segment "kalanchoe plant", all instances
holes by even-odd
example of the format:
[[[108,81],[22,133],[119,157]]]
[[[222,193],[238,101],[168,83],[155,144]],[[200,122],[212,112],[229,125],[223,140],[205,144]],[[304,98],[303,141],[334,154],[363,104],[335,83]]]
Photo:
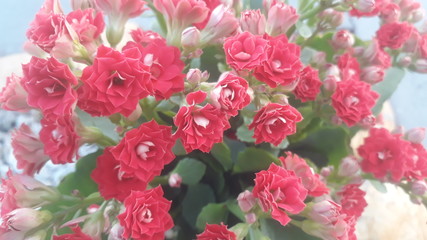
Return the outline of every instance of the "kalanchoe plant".
[[[174,239],[236,240],[285,239],[289,230],[300,239],[356,239],[355,225],[367,204],[360,186],[367,178],[402,186],[414,200],[427,205],[427,151],[421,143],[425,135],[425,128],[418,128],[403,132],[384,128],[377,117],[387,96],[381,92],[390,80],[400,81],[406,70],[427,73],[427,34],[413,24],[423,19],[423,11],[415,0],[400,1],[396,0],[300,0],[297,7],[280,0],[263,0],[261,10],[255,1],[186,0],[72,0],[73,11],[65,14],[58,0],[46,0],[29,27],[27,48],[45,51],[22,65],[23,76],[11,75],[0,95],[0,108],[12,111],[34,111],[40,114],[41,131],[37,132],[26,125],[19,126],[12,134],[12,147],[21,173],[9,172],[1,181],[0,240],[41,239],[124,239],[147,240]],[[357,17],[380,16],[381,25],[372,40],[364,41],[347,29],[337,29],[343,21],[344,13]],[[32,177],[50,160],[54,164],[77,163],[75,171],[64,178],[58,186],[46,186]],[[144,13],[154,24],[153,29],[143,27],[127,32],[126,23]],[[351,150],[349,141],[358,131],[367,129],[369,134],[360,146]],[[97,151],[89,154],[77,152],[83,144],[97,145]],[[274,224],[280,228],[270,228]]]

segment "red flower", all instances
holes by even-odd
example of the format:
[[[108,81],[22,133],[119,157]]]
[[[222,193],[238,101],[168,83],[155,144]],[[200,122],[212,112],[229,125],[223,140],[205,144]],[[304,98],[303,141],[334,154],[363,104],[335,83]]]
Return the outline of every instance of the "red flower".
[[[27,112],[32,109],[27,103],[27,92],[23,88],[20,83],[22,79],[14,74],[12,75],[6,78],[6,84],[0,93],[0,108],[11,111]]]
[[[228,230],[226,225],[225,225],[221,223],[221,225],[213,224],[206,224],[205,231],[200,234],[197,235],[197,240],[236,240],[237,238],[234,232]]]
[[[408,153],[408,168],[406,172],[405,170],[405,177],[409,179],[413,179],[422,180],[426,178],[427,178],[427,151],[422,144],[419,144],[411,143],[410,149]]]
[[[319,79],[318,74],[318,70],[314,69],[309,66],[306,66],[300,73],[300,79],[298,84],[294,90],[293,93],[295,94],[296,98],[301,100],[303,102],[310,101],[314,101],[319,93],[320,91],[320,87],[322,83]]]
[[[152,180],[155,176],[160,175],[165,165],[170,163],[175,157],[172,151],[175,141],[171,133],[171,127],[157,124],[154,120],[141,124],[138,128],[128,131],[119,144],[111,149],[111,153],[120,164],[120,172],[123,172],[122,177],[137,177],[142,181],[147,183]]]
[[[75,105],[78,96],[72,86],[77,85],[78,81],[69,68],[68,65],[62,63],[53,58],[48,58],[47,60],[35,57],[32,57],[29,63],[22,66],[24,76],[21,80],[21,84],[27,92],[28,96],[27,100],[29,105],[41,109],[45,115],[51,113],[58,115],[70,115]]]
[[[385,6],[388,1],[389,0],[381,0],[369,1],[363,0],[366,2],[371,2],[375,5],[373,6],[364,6],[370,9],[367,12],[365,8],[363,11],[359,10],[358,9],[353,7],[350,13],[351,16],[362,17],[370,17],[378,15],[384,6]],[[363,10],[363,6],[361,6],[362,8]]]
[[[99,37],[103,31],[105,26],[102,13],[100,12],[94,13],[94,9],[89,8],[84,10],[79,9],[69,13],[66,18],[69,24],[78,36],[80,43],[85,44],[89,43],[93,41]]]
[[[325,183],[320,180],[320,175],[313,173],[313,171],[308,165],[304,159],[300,157],[296,154],[292,154],[291,152],[286,152],[287,156],[286,158],[282,157],[279,157],[283,167],[288,170],[294,171],[296,175],[302,179],[302,183],[308,191],[308,195],[315,197],[320,196],[329,192],[329,190],[325,184]]]
[[[268,49],[268,42],[262,36],[254,35],[248,32],[244,32],[239,34],[232,37],[226,38],[224,45],[224,49],[226,57],[226,62],[234,69],[238,71],[243,70],[251,70],[260,65],[267,60],[266,50]]]
[[[114,158],[115,157],[111,154],[111,150],[112,146],[105,149],[103,154],[97,158],[97,164],[91,175],[92,179],[98,184],[99,192],[106,200],[114,198],[122,202],[128,197],[132,190],[137,191],[142,191],[146,189],[148,182],[142,181],[136,177],[128,176],[130,177],[124,176],[124,173],[120,171],[120,162]]]
[[[408,160],[411,144],[407,141],[401,139],[400,135],[392,134],[387,130],[383,128],[371,128],[368,137],[364,139],[364,144],[358,148],[358,153],[363,159],[361,163],[361,167],[363,171],[373,174],[376,178],[383,179],[389,174],[394,181],[398,181],[403,177],[408,165]]]
[[[56,41],[60,36],[64,34],[65,30],[65,16],[62,14],[58,14],[50,13],[45,10],[41,9],[36,15],[34,20],[31,23],[29,28],[26,33],[27,38],[33,43],[38,46],[46,52],[50,52],[55,46]]]
[[[237,112],[242,109],[250,103],[251,99],[248,93],[249,86],[246,80],[231,73],[227,73],[226,75],[221,77],[216,86],[210,93],[210,99],[213,105],[219,108],[229,116],[235,116],[239,113]]]
[[[173,221],[168,212],[172,203],[164,198],[162,188],[159,186],[155,188],[141,192],[139,191],[134,191],[125,199],[124,204],[126,208],[125,212],[117,216],[120,222],[120,225],[123,226],[124,230],[122,237],[127,239],[130,238],[137,240],[163,240],[165,232],[173,227]]]
[[[145,31],[140,28],[138,28],[136,29],[131,31],[130,34],[133,40],[134,41],[139,44],[140,44],[145,47],[146,46],[156,39],[158,39],[164,42],[166,42],[166,40],[161,36],[157,33],[149,30]]]
[[[122,53],[118,52],[111,48],[101,45],[98,49],[97,55],[94,61],[94,64],[85,68],[81,78],[84,84],[78,89],[79,97],[78,106],[83,110],[94,116],[107,116],[118,113],[128,116],[135,110],[139,100],[149,95],[152,91],[152,84],[150,80],[149,67],[140,62],[141,54],[137,47],[127,49]]]
[[[225,114],[219,109],[210,104],[208,104],[203,107],[201,107],[194,105],[188,107],[186,106],[181,107],[174,118],[174,123],[178,128],[175,135],[180,138],[187,153],[192,151],[198,149],[204,152],[209,152],[215,143],[223,142],[223,131],[231,127]]]
[[[371,115],[371,108],[375,106],[376,101],[379,97],[379,94],[371,90],[371,87],[368,83],[357,80],[352,79],[343,81],[337,83],[337,88],[332,97],[332,105],[336,112],[339,118],[340,118],[350,127],[354,125],[354,124]]]
[[[58,236],[53,236],[53,240],[92,240],[94,239],[90,236],[83,233],[79,226],[77,226],[73,228],[72,229],[74,233],[69,234],[65,234]]]
[[[256,67],[254,71],[254,75],[258,80],[263,82],[274,88],[279,85],[284,86],[292,90],[298,82],[299,73],[303,65],[300,60],[300,48],[298,45],[288,42],[286,35],[280,35],[276,37],[268,37],[270,47],[267,51],[267,61],[264,61],[261,66]]]
[[[254,136],[253,136],[256,140],[256,144],[263,142],[268,142],[273,144],[277,146],[289,135],[295,134],[296,130],[296,123],[302,121],[303,117],[295,108],[290,105],[282,105],[275,103],[270,103],[257,112],[254,118],[252,123],[249,125],[249,129],[254,129]]]
[[[360,71],[360,66],[356,58],[352,57],[349,53],[345,53],[338,58],[337,64],[341,72],[341,77],[344,81],[352,79],[359,80],[361,69]]]
[[[42,128],[39,134],[41,142],[43,142],[44,146],[44,151],[50,158],[54,164],[63,164],[73,162],[74,157],[78,157],[77,153],[79,146],[80,138],[77,134],[75,127],[75,124],[71,116],[58,116],[50,115],[45,117],[41,121]]]
[[[403,46],[403,44],[407,41],[411,34],[411,33],[414,29],[409,23],[405,22],[400,23],[396,22],[392,22],[394,23],[390,23],[382,25],[380,29],[379,29],[376,34],[378,40],[381,47],[388,47],[392,49],[397,49]]]
[[[305,207],[304,201],[307,195],[307,191],[304,187],[301,181],[301,178],[297,177],[293,171],[289,171],[272,163],[268,169],[256,173],[255,184],[253,191],[253,195],[258,199],[262,210],[265,212],[271,211],[272,218],[280,222],[284,227],[291,220],[285,212],[286,211],[292,214],[299,214]]]
[[[342,207],[342,213],[346,214],[348,216],[354,216],[356,221],[362,214],[364,209],[367,205],[367,203],[365,199],[366,192],[360,189],[360,184],[348,184],[343,187],[337,194],[341,198],[340,203]]]
[[[167,46],[163,39],[154,39],[144,47],[141,45],[134,42],[128,42],[126,46],[122,49],[137,48],[141,51],[141,61],[145,64],[150,66],[151,80],[154,90],[154,95],[157,100],[164,99],[168,99],[173,94],[184,90],[184,78],[185,74],[182,73],[185,65],[184,62],[180,59],[181,55],[180,50],[174,46]]]

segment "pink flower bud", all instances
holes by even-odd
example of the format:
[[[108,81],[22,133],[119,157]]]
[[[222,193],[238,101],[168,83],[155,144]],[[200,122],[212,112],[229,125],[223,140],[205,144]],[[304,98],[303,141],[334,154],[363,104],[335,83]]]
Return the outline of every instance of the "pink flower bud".
[[[246,10],[241,13],[240,24],[242,31],[247,31],[255,35],[262,35],[265,33],[265,29],[266,21],[265,17],[261,12],[259,9],[257,10]]]
[[[388,3],[381,11],[379,16],[382,20],[384,24],[395,22],[399,21],[401,14],[400,7],[396,4],[392,3]]]
[[[363,12],[367,13],[373,11],[375,8],[375,0],[357,0],[357,1],[354,6],[355,8],[361,12]]]
[[[124,238],[122,237],[124,229],[123,228],[119,223],[117,223],[113,225],[110,231],[108,238],[108,240],[123,240]]]
[[[326,26],[331,28],[335,28],[339,26],[343,23],[344,18],[344,14],[341,12],[339,12],[331,8],[328,8],[320,13],[319,16],[319,21],[322,21]]]
[[[168,181],[169,186],[175,188],[179,188],[181,185],[182,181],[182,177],[177,173],[174,173],[170,175]]]
[[[327,64],[327,68],[325,74],[327,76],[331,75],[334,76],[339,77],[340,75],[340,70],[337,65],[331,64]]]
[[[18,208],[3,216],[3,221],[9,229],[13,229],[15,231],[21,231],[25,232],[34,228],[50,220],[53,217],[49,211],[40,211],[30,208]]]
[[[416,180],[418,181],[414,181],[411,186],[411,190],[413,194],[421,196],[425,194],[427,191],[427,183],[423,180]]]
[[[0,93],[0,108],[7,110],[12,111],[26,112],[32,109],[27,103],[27,93],[24,89],[20,84],[21,78],[13,74],[6,78],[6,84]]]
[[[334,171],[334,167],[332,166],[326,166],[328,167],[323,167],[320,172],[320,176],[321,175],[326,178],[327,177]]]
[[[137,17],[143,13],[146,9],[144,6],[145,2],[141,0],[95,0],[95,2],[99,9],[100,9],[107,15],[116,19],[126,19],[133,18]]]
[[[195,27],[188,27],[190,28],[186,28],[182,33],[181,40],[181,44],[184,49],[189,49],[191,50],[196,49],[200,42],[200,31]]]
[[[240,207],[243,212],[247,212],[251,210],[255,205],[256,204],[256,200],[251,191],[245,190],[244,192],[240,193],[237,199],[239,207]]]
[[[225,37],[227,37],[234,33],[237,29],[239,25],[238,20],[235,18],[233,9],[231,9],[223,4],[218,5],[212,12],[208,22],[206,26],[201,33],[201,44],[203,45],[208,43],[212,43],[216,42]]]
[[[296,11],[296,9],[289,5],[279,2],[274,4],[268,12],[268,16],[266,26],[266,32],[272,36],[276,36],[281,34],[285,34],[297,21],[299,17]]]
[[[257,217],[255,213],[249,213],[245,215],[245,219],[248,224],[252,224],[256,222],[257,221]]]
[[[288,98],[289,97],[283,94],[275,94],[273,97],[273,102],[278,103],[282,105],[288,105],[289,103]]]
[[[133,122],[138,120],[139,118],[142,114],[142,109],[140,105],[138,103],[135,109],[127,118],[128,120]]]
[[[423,8],[419,8],[411,12],[409,17],[408,18],[409,21],[413,23],[416,23],[424,19],[425,15],[426,14],[424,9]]]
[[[202,73],[199,68],[198,70],[197,68],[195,69],[190,69],[187,74],[186,78],[188,82],[195,85],[200,83],[202,78]]]
[[[366,82],[370,84],[375,84],[379,82],[383,81],[385,75],[385,71],[383,67],[379,66],[369,66],[362,69],[361,78],[361,80]]]
[[[427,59],[419,59],[415,61],[414,66],[416,71],[422,73],[427,73]]]
[[[326,225],[330,224],[336,221],[338,216],[340,215],[341,206],[338,204],[330,200],[324,200],[319,202],[315,202],[312,206],[311,210],[309,214],[310,218],[319,223]]]
[[[346,30],[339,30],[333,35],[332,40],[332,45],[337,48],[339,48],[346,49],[351,47],[354,45],[355,41],[353,34]]]
[[[344,158],[341,162],[338,171],[338,175],[341,176],[346,177],[350,177],[354,176],[358,174],[360,170],[360,167],[358,162],[356,158],[352,156],[351,156]]]
[[[339,78],[333,75],[328,75],[325,80],[324,79],[323,85],[326,91],[334,92],[337,86],[337,82],[339,81]]]
[[[407,140],[415,144],[421,144],[425,137],[426,131],[426,129],[424,128],[414,128],[407,131],[406,136]]]
[[[400,57],[398,60],[398,65],[402,67],[408,67],[412,62],[412,60],[410,56],[402,56],[404,57]]]
[[[412,31],[409,37],[406,41],[403,46],[403,51],[406,52],[414,53],[418,50],[421,40],[421,36],[418,31],[414,31],[416,30]]]
[[[71,0],[71,4],[72,8],[74,11],[80,9],[85,10],[83,9],[92,8],[96,8],[96,5],[94,0]]]

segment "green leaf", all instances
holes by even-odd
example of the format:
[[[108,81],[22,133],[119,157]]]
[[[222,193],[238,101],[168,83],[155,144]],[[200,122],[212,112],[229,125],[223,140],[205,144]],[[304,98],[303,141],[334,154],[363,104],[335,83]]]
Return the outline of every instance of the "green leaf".
[[[211,203],[203,207],[203,208],[200,213],[198,217],[197,216],[196,226],[199,231],[203,231],[203,228],[204,230],[206,224],[219,224],[222,222],[226,222],[229,214],[228,210],[225,204],[223,203]]]
[[[267,151],[262,149],[252,147],[246,149],[242,152],[239,153],[237,161],[233,169],[233,173],[252,172],[257,172],[261,170],[267,169],[271,163],[278,161],[276,157]]]
[[[254,132],[253,130],[249,130],[247,126],[244,124],[237,128],[236,135],[239,140],[243,142],[248,142],[250,143],[255,142],[255,139],[253,138]]]
[[[254,226],[249,229],[248,240],[273,240],[270,238],[260,231],[260,229],[256,228],[255,229]]]
[[[196,185],[189,186],[187,193],[183,200],[182,207],[183,215],[184,219],[192,226],[195,227],[197,218],[200,212],[204,206],[215,201],[215,197],[212,189],[208,185],[204,184],[198,184]]]
[[[302,62],[306,65],[309,65],[310,62],[313,57],[316,53],[317,51],[311,48],[307,47],[304,47],[301,52],[301,56],[300,58]]]
[[[228,229],[231,231],[235,233],[237,238],[237,240],[241,240],[245,239],[245,238],[249,231],[250,227],[251,226],[247,223],[239,223]]]
[[[173,173],[178,173],[182,178],[182,183],[186,184],[191,185],[197,184],[201,179],[205,173],[206,169],[206,165],[203,163],[197,160],[190,158],[185,158],[181,160],[180,161],[172,172]]]
[[[92,171],[96,166],[96,161],[97,157],[103,153],[102,151],[98,151],[88,155],[79,159],[77,163],[75,172],[68,174],[61,182],[58,187],[58,190],[62,193],[66,195],[71,194],[73,190],[78,190],[81,195],[86,196],[90,195],[90,194],[98,191],[97,184],[92,180],[91,175]]]
[[[221,163],[225,170],[226,171],[230,170],[232,166],[231,152],[229,147],[228,146],[228,145],[223,142],[221,143],[219,143],[215,144],[211,150],[211,154]]]
[[[373,109],[372,112],[376,115],[380,112],[385,101],[388,100],[395,91],[403,78],[405,74],[404,70],[400,68],[393,67],[389,69],[388,69],[386,73],[386,75],[383,81],[376,84],[372,87],[372,89],[380,94],[380,98],[377,101],[376,105]]]
[[[118,134],[115,130],[116,129],[116,125],[111,122],[108,118],[104,117],[93,117],[91,116],[87,113],[77,108],[76,111],[80,120],[83,125],[88,126],[95,127],[99,128],[102,132],[103,134],[116,141],[118,141],[120,138]]]
[[[300,21],[298,21],[295,25],[298,32],[301,36],[305,38],[309,38],[312,34],[312,31],[309,26],[305,23]]]
[[[330,32],[323,35],[320,35],[313,38],[308,45],[308,47],[310,47],[315,50],[325,52],[327,56],[327,61],[332,61],[333,57],[336,52],[333,48],[330,43],[331,39],[332,39],[333,33]]]
[[[262,219],[264,220],[260,220],[260,223],[262,232],[272,240],[292,239],[303,240],[318,240],[319,238],[309,235],[301,230],[301,229],[297,227],[290,224],[283,226],[278,222],[272,219]]]
[[[377,180],[369,180],[369,181],[374,188],[378,191],[382,193],[387,193],[387,189],[385,185],[381,182]]]
[[[245,215],[242,211],[238,205],[237,200],[235,199],[231,199],[225,203],[229,211],[232,213],[242,221],[246,221],[245,219]]]

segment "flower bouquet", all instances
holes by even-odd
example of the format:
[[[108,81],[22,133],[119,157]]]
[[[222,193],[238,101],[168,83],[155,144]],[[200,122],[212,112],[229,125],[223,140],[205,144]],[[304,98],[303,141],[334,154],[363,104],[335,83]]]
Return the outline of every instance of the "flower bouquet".
[[[297,5],[278,0],[251,1],[211,0],[72,0],[72,11],[66,13],[58,0],[46,0],[28,28],[25,48],[34,55],[29,62],[22,65],[22,75],[11,75],[0,95],[0,106],[5,110],[40,113],[40,131],[21,124],[12,134],[12,147],[20,173],[9,172],[2,180],[0,240],[36,239],[155,240],[161,239],[198,240],[356,239],[355,225],[367,204],[360,186],[366,180],[380,188],[388,181],[405,189],[415,203],[426,204],[427,152],[421,143],[426,131],[422,128],[408,130],[384,128],[380,113],[383,104],[391,95],[406,71],[427,72],[427,28],[414,26],[425,17],[419,3],[412,0],[299,0]],[[372,40],[364,41],[340,25],[347,16],[379,17],[381,25]],[[56,186],[47,186],[34,178],[48,160],[55,164],[76,163],[75,171],[68,175]],[[370,131],[360,146],[350,148],[350,141],[359,131]],[[140,28],[129,28],[128,20],[141,16],[151,22]],[[93,146],[91,152],[78,151],[83,144]]]

